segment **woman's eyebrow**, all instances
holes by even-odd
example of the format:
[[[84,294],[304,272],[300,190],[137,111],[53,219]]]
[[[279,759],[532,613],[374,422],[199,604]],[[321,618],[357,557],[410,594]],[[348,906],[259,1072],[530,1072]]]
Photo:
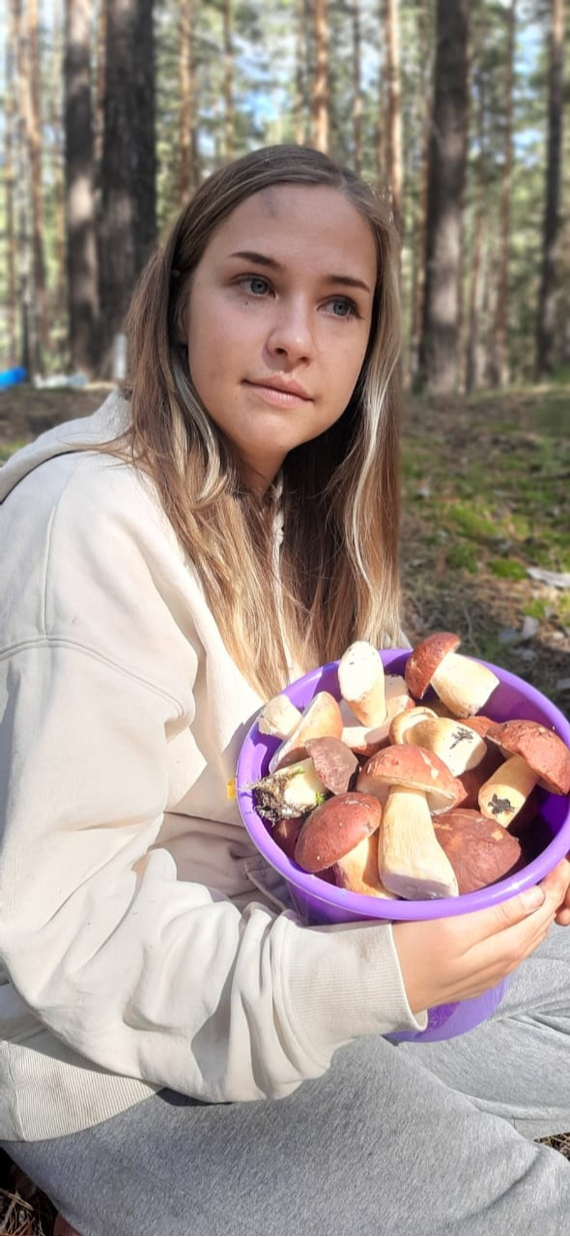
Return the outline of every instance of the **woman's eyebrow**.
[[[253,251],[238,251],[231,254],[230,257],[248,261],[264,267],[278,271],[282,271],[283,267],[278,261],[263,254]],[[372,296],[372,289],[363,281],[353,276],[332,274],[325,277],[325,282],[332,285],[340,285],[348,287],[360,288]]]

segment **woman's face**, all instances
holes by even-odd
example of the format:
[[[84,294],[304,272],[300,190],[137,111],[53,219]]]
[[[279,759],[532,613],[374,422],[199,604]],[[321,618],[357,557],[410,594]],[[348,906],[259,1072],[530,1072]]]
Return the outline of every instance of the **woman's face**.
[[[249,488],[262,491],[272,482],[289,450],[320,435],[341,416],[356,384],[369,339],[376,274],[376,253],[372,230],[353,205],[337,190],[322,186],[281,185],[261,191],[242,202],[214,233],[193,276],[185,317],[185,337],[193,383],[212,420],[235,445],[243,465],[244,479]]]

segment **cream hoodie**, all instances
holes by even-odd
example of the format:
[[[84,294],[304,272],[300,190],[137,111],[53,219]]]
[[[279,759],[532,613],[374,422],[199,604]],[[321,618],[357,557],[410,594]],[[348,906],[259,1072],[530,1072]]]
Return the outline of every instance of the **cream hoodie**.
[[[360,1035],[423,1027],[408,1007],[390,927],[378,923],[306,927],[291,907],[284,888],[250,842],[228,790],[242,739],[262,703],[229,657],[195,574],[146,479],[130,466],[97,451],[75,452],[72,444],[108,440],[125,423],[129,407],[114,393],[93,417],[59,426],[16,454],[0,471],[0,837],[0,1138],[41,1139],[75,1131],[107,1118],[166,1086],[210,1102],[279,1098],[327,1069],[335,1048]]]

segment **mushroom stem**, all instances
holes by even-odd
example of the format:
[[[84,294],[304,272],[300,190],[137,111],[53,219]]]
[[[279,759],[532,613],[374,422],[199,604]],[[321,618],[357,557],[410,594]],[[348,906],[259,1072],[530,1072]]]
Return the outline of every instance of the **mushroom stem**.
[[[508,826],[521,809],[537,782],[539,775],[532,769],[524,758],[518,755],[513,755],[503,762],[498,769],[480,788],[478,799],[480,812],[485,816],[493,819],[504,826]]]
[[[392,787],[385,805],[379,834],[378,865],[380,879],[384,887],[394,894],[409,900],[456,896],[458,892],[457,880],[451,863],[437,840],[424,791]]]
[[[487,702],[491,694],[498,685],[499,679],[490,669],[479,662],[456,652],[448,652],[430,678],[431,684],[439,697],[456,717],[466,717],[479,712]]]

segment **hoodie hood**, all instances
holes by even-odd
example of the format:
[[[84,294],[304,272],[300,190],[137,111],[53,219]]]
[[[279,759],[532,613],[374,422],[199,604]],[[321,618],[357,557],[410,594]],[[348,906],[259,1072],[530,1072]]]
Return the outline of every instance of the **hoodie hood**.
[[[117,392],[112,392],[98,410],[90,416],[65,422],[43,433],[32,442],[15,453],[0,469],[0,503],[27,476],[36,468],[47,461],[60,455],[69,453],[84,447],[96,449],[99,445],[111,441],[127,428],[129,421],[129,403]]]

